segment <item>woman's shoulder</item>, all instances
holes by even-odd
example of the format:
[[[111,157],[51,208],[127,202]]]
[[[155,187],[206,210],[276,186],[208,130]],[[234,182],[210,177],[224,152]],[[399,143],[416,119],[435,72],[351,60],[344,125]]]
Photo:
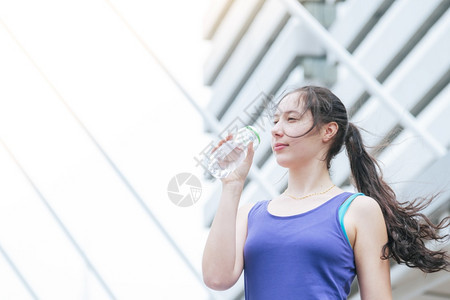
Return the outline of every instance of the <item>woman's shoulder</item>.
[[[246,215],[248,215],[252,210],[257,209],[264,206],[269,200],[260,200],[262,201],[252,202],[248,202],[244,204],[242,204],[239,208],[239,214]]]
[[[380,206],[376,200],[371,197],[361,194],[363,195],[358,195],[354,200],[352,204],[353,210],[356,210],[362,213],[369,213],[376,211],[381,210]]]
[[[261,200],[259,201],[253,201],[245,203],[240,206],[240,209],[250,211],[254,206],[255,208],[257,207],[265,205],[269,200]]]
[[[348,214],[357,221],[361,222],[365,224],[375,222],[375,223],[383,219],[384,219],[382,211],[380,206],[378,202],[374,198],[364,195],[358,195],[354,200],[351,205],[348,211]]]

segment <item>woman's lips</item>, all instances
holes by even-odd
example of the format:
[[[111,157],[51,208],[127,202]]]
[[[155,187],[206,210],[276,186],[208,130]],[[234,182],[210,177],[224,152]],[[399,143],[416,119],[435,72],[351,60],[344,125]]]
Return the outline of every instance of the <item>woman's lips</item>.
[[[289,145],[286,144],[278,143],[276,144],[275,144],[273,148],[275,152],[276,151],[279,151],[283,149]]]

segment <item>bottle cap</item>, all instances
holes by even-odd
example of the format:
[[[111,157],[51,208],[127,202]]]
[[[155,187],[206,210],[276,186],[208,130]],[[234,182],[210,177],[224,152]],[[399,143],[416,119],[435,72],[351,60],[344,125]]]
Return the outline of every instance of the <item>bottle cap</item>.
[[[258,139],[258,143],[260,143],[260,137],[258,133],[254,127],[249,125],[250,126],[246,126],[246,128],[247,128],[254,132]]]

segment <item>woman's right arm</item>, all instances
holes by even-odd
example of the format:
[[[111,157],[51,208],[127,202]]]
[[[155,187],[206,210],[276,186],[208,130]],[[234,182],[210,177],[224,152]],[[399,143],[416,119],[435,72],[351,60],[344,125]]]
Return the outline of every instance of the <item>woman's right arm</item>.
[[[247,204],[238,209],[239,205],[239,201],[243,190],[245,179],[252,163],[253,155],[253,147],[250,146],[245,160],[239,167],[226,178],[222,180],[222,192],[218,208],[211,227],[204,251],[202,265],[203,279],[206,285],[211,288],[217,290],[224,290],[233,286],[239,278],[242,272],[244,263],[243,250],[247,233],[247,216],[252,204]]]
[[[203,278],[206,285],[212,289],[219,290],[225,290],[233,286],[239,278],[242,272],[244,263],[243,250],[247,233],[247,214],[253,204],[248,204],[244,205],[238,210],[239,199],[242,191],[242,186],[234,185],[224,185],[218,209],[210,230],[203,256]]]

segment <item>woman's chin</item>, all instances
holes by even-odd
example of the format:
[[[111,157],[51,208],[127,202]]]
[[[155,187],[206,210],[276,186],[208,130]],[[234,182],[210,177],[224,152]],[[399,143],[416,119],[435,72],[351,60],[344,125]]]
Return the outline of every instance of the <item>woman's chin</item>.
[[[277,156],[276,159],[277,162],[281,167],[288,168],[292,165],[292,161],[286,158],[284,158]]]

